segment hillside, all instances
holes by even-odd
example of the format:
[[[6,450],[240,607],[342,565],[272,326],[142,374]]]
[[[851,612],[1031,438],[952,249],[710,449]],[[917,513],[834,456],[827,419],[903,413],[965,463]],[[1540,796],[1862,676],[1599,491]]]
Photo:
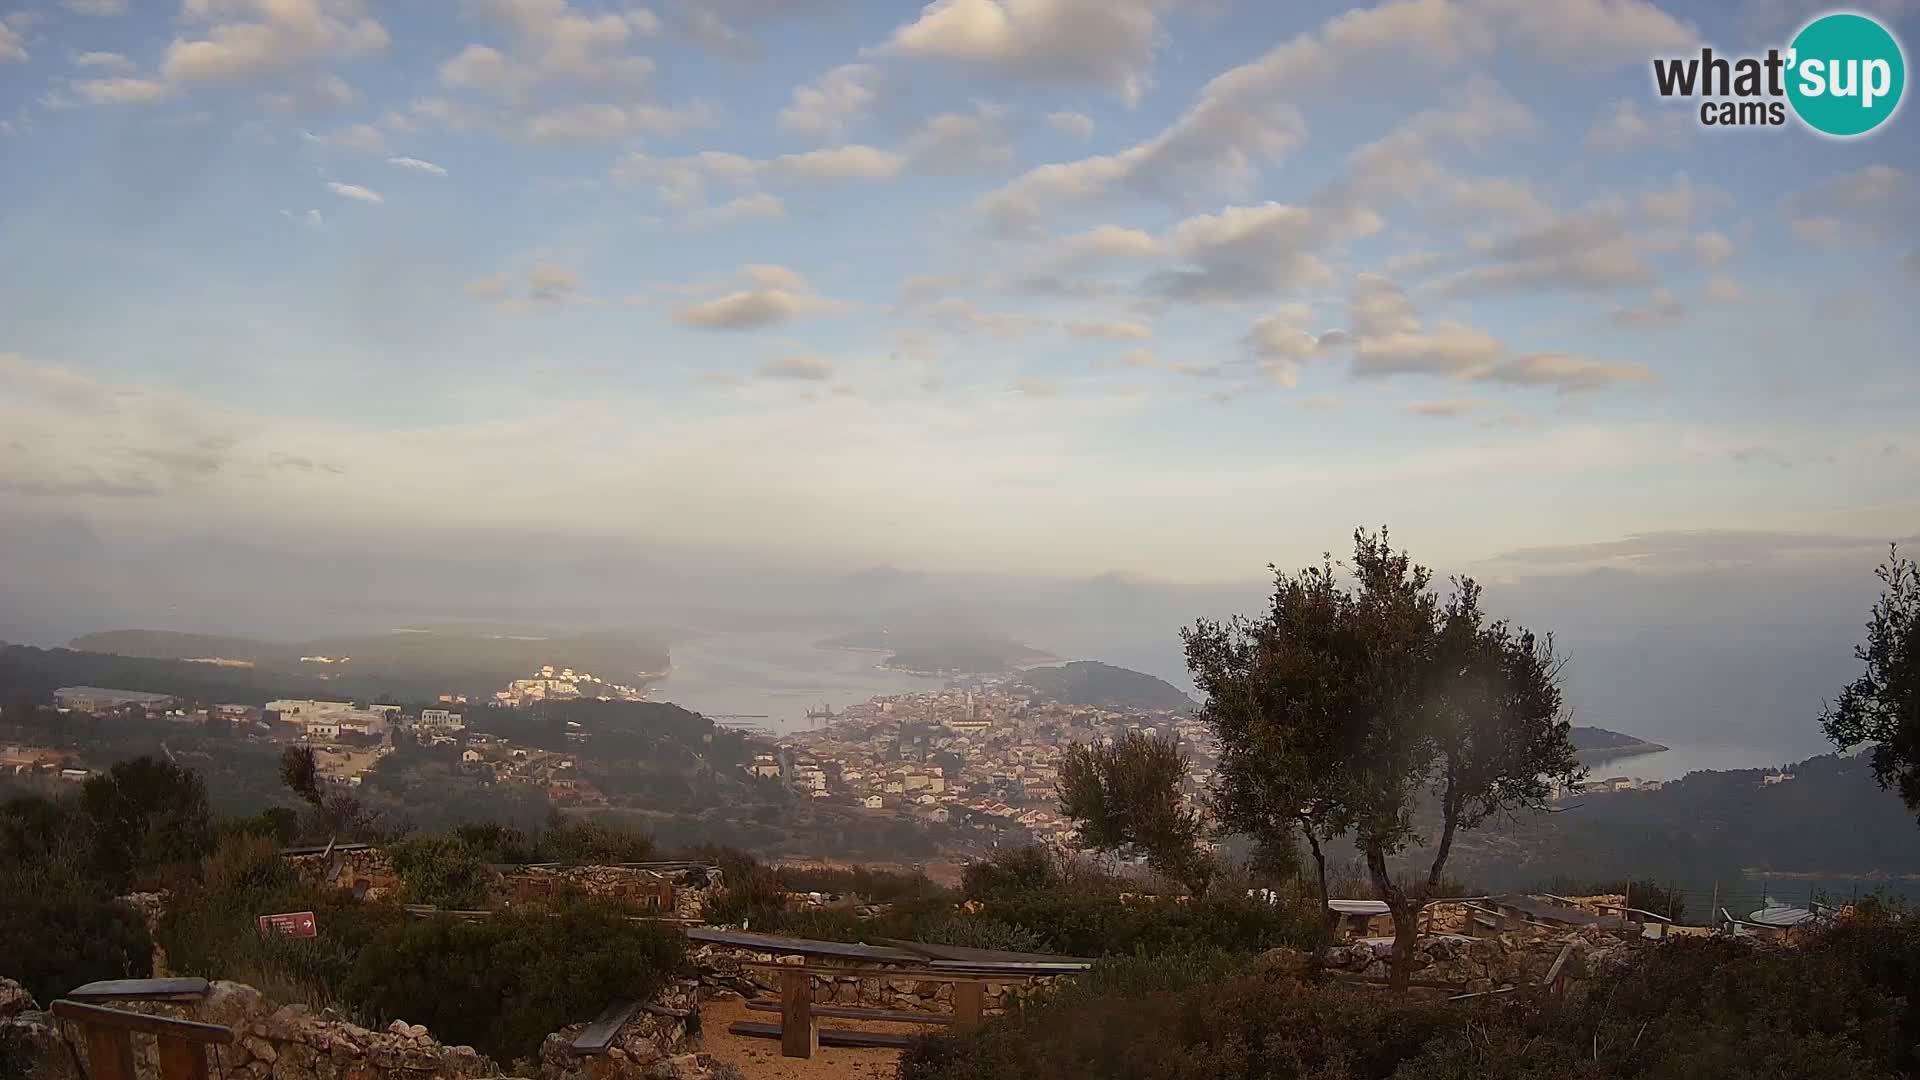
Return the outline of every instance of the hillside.
[[[1074,661],[1061,666],[1032,668],[1022,672],[1021,681],[1040,697],[1065,704],[1114,709],[1136,709],[1158,711],[1177,711],[1191,708],[1195,704],[1188,696],[1169,683],[1152,675],[1095,661]]]
[[[251,664],[257,672],[325,679],[339,691],[364,695],[433,696],[443,692],[485,694],[546,664],[571,667],[614,681],[634,683],[667,669],[669,652],[661,644],[618,633],[566,634],[484,632],[444,627],[285,642],[149,630],[115,630],[81,636],[70,643],[75,650],[163,660],[203,660],[215,658]]]

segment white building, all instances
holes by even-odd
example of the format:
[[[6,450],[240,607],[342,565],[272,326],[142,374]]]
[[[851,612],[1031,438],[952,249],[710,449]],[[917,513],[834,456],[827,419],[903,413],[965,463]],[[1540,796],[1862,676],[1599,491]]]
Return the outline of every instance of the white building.
[[[266,711],[275,713],[284,721],[307,721],[311,720],[336,718],[356,710],[352,701],[324,701],[308,699],[284,699],[268,702],[265,707]]]
[[[456,731],[465,729],[462,714],[442,709],[422,709],[417,720],[417,727],[423,731],[434,732]]]
[[[877,810],[884,808],[884,799],[879,795],[868,795],[863,801],[863,805],[866,809]]]

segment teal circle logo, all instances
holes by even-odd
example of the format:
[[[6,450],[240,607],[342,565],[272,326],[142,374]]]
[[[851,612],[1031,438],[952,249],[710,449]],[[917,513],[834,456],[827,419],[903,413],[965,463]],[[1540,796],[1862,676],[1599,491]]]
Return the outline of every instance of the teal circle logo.
[[[1814,20],[1800,31],[1790,45],[1787,95],[1798,117],[1812,129],[1831,136],[1850,137],[1870,132],[1895,114],[1904,88],[1904,57],[1896,38],[1875,20],[1855,13],[1833,13]]]

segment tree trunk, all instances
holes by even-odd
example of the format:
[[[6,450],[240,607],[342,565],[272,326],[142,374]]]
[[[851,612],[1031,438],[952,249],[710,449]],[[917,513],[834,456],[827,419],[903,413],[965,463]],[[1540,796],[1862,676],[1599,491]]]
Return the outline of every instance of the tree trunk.
[[[1325,855],[1311,827],[1302,822],[1302,830],[1308,841],[1316,866],[1318,885],[1318,922],[1320,929],[1320,946],[1313,967],[1317,970],[1326,962],[1326,955],[1332,946],[1335,915],[1328,906],[1329,901]]]
[[[1407,991],[1412,969],[1417,933],[1417,909],[1414,903],[1392,879],[1386,864],[1383,850],[1378,844],[1363,841],[1368,868],[1377,892],[1388,905],[1395,929],[1393,949],[1390,967],[1389,991],[1402,995]]]

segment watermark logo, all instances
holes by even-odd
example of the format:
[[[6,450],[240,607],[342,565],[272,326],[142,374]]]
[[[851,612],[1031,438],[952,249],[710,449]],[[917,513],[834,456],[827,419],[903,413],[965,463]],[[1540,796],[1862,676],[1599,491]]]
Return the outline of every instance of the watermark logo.
[[[1866,134],[1882,126],[1898,109],[1905,83],[1905,58],[1897,39],[1875,19],[1849,11],[1823,15],[1804,26],[1785,50],[1771,48],[1762,56],[1721,56],[1708,46],[1696,57],[1653,59],[1655,90],[1664,98],[1698,98],[1700,124],[1710,127],[1785,126],[1790,113],[1819,134],[1844,138]]]

